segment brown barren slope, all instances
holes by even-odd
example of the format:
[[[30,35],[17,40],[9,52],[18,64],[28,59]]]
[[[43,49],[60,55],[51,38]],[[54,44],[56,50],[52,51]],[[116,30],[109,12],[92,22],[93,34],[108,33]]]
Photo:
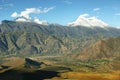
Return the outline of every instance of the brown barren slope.
[[[84,49],[79,53],[76,55],[73,56],[77,58],[77,59],[84,60],[88,60],[103,59],[119,59],[120,57],[120,37],[116,37],[118,38],[111,38],[107,40],[101,40],[95,43],[89,47],[85,49]]]

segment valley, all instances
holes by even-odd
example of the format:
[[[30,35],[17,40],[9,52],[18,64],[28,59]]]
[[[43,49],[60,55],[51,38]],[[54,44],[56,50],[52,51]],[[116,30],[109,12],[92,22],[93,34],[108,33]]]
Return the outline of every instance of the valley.
[[[46,56],[43,55],[39,56],[30,57],[27,59],[30,59],[30,62],[23,58],[14,57],[8,58],[4,58],[2,66],[9,66],[9,67],[5,69],[1,69],[0,72],[0,80],[33,80],[63,80],[67,79],[78,80],[82,79],[87,80],[91,80],[95,79],[100,80],[119,80],[120,78],[120,71],[119,66],[120,68],[119,62],[114,66],[112,65],[112,61],[103,60],[101,61],[94,61],[83,62],[76,60],[66,59],[65,57],[56,55],[50,56],[44,55]],[[37,66],[36,63],[36,61],[38,65],[39,63],[40,65]],[[113,67],[117,69],[112,69]],[[7,59],[7,63],[6,61]],[[42,64],[40,64],[41,62]],[[13,76],[14,74],[14,78]]]
[[[120,80],[120,0],[0,0],[0,80]]]
[[[82,26],[70,27],[72,26],[52,25],[54,24],[46,25],[41,25],[36,23],[30,22],[20,22],[4,20],[0,26],[0,80],[67,80],[100,80],[120,80],[120,41],[120,29],[115,28],[111,27],[104,27],[106,28],[97,27],[91,28]]]

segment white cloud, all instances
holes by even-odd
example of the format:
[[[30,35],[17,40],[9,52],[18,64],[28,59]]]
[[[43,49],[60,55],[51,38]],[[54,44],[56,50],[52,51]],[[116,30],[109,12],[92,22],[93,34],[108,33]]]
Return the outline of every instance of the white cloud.
[[[16,17],[14,18],[18,17],[22,17],[22,16],[28,19],[31,19],[29,15],[29,14],[33,13],[38,14],[36,13],[40,13],[40,9],[34,8],[29,8],[25,9],[25,11],[23,11],[19,14],[16,12],[15,12],[10,16],[12,17]]]
[[[119,16],[120,16],[120,13],[117,13],[114,15]]]
[[[100,10],[100,8],[94,8],[93,11],[96,12]]]
[[[64,0],[63,2],[67,4],[71,4],[73,3],[69,0]]]
[[[49,8],[45,8],[40,12],[42,13],[46,13],[55,8],[56,7],[51,7]]]
[[[10,16],[12,17],[16,17],[14,18],[19,17],[24,17],[28,19],[30,19],[32,18],[28,15],[33,14],[37,14],[46,13],[51,10],[55,8],[53,7],[49,7],[51,8],[45,8],[42,10],[39,8],[27,8],[19,14],[16,12],[15,12]]]
[[[17,12],[15,12],[10,16],[13,17],[17,17],[18,16]]]
[[[40,19],[36,17],[33,19],[30,17],[30,14],[39,14],[46,13],[55,8],[56,7],[51,7],[47,8],[42,8],[44,9],[40,8],[27,8],[23,11],[22,11],[19,13],[16,12],[12,13],[11,17],[16,18],[16,21],[24,22],[28,22],[32,21],[39,24],[47,25],[48,24],[46,20],[40,20]]]
[[[86,13],[79,16],[80,17],[88,17],[90,15]]]
[[[31,19],[29,15],[29,14],[36,13],[34,14],[39,14],[41,12],[40,9],[36,8],[29,8],[25,9],[25,11],[22,11],[19,15],[18,13],[18,17],[22,16],[28,19]]]

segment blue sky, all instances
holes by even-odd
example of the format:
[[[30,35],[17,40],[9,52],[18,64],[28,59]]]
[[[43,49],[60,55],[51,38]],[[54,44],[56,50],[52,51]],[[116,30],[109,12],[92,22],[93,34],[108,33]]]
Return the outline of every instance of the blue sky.
[[[36,12],[32,12],[27,14],[28,17],[29,15],[29,18],[34,18],[36,17],[40,19],[41,20],[45,20],[50,23],[55,23],[62,24],[64,25],[77,19],[80,15],[85,14],[89,14],[91,16],[95,16],[100,19],[112,26],[120,27],[120,0],[0,0],[0,21],[7,19],[8,20],[12,20],[16,17],[21,15],[21,12],[29,11],[26,9],[36,9],[32,11],[38,11]],[[17,15],[13,17],[11,15],[16,12],[17,14]]]

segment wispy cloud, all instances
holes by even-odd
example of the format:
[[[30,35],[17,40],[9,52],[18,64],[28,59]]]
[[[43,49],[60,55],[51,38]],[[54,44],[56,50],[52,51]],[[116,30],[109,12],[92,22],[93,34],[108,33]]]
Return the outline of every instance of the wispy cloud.
[[[14,4],[10,3],[6,4],[4,4],[0,5],[0,9],[4,9],[9,8],[14,6]]]
[[[56,7],[48,7],[50,8],[45,8],[40,12],[42,13],[46,13],[55,8]]]
[[[28,21],[31,20],[39,24],[47,25],[48,24],[46,20],[40,20],[39,18],[35,17],[34,18],[30,17],[30,14],[42,14],[42,13],[46,13],[55,8],[56,7],[42,8],[40,7],[40,8],[26,8],[25,10],[20,12],[20,13],[14,12],[14,13],[12,13],[11,17],[17,18],[20,17],[17,21],[26,21],[25,19],[27,19]],[[24,17],[24,18],[21,17]],[[24,19],[24,18],[26,18]]]
[[[120,16],[120,13],[117,13],[114,15],[119,16]]]
[[[94,8],[93,11],[95,12],[100,11],[100,8]]]
[[[85,13],[83,14],[82,14],[78,17],[86,17],[91,16],[89,14]]]
[[[72,4],[73,3],[69,0],[63,0],[64,3],[68,4]]]
[[[15,5],[11,3],[8,4],[4,5],[6,6],[13,7]]]
[[[0,10],[4,8],[0,7]]]
[[[16,12],[15,12],[10,16],[12,17],[16,17],[14,18],[19,17],[24,17],[28,19],[30,19],[32,18],[28,15],[33,14],[37,14],[46,13],[55,8],[56,7],[51,7],[47,8],[42,8],[44,9],[38,8],[26,8],[23,12],[22,10],[20,14],[19,14]]]
[[[8,0],[0,0],[4,3],[5,2],[8,2]]]

